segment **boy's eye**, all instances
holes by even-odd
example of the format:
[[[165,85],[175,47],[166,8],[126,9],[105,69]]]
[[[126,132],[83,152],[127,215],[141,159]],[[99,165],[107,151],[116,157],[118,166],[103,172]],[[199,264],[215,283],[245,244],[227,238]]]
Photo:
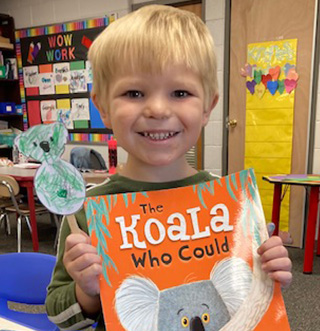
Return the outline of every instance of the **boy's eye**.
[[[140,98],[144,96],[142,92],[141,91],[133,90],[129,90],[131,91],[127,91],[125,94],[125,96],[129,97],[130,98]]]
[[[190,93],[184,90],[177,90],[173,92],[173,96],[177,98],[184,98],[190,95]]]

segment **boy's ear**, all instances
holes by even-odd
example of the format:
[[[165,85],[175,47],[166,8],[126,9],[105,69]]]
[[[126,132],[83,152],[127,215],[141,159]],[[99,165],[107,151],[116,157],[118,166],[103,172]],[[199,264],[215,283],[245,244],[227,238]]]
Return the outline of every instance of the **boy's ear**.
[[[100,116],[103,122],[106,127],[107,128],[112,129],[111,123],[108,111],[102,106],[99,100],[99,99],[95,93],[92,93],[91,98],[92,96],[92,100],[95,106],[98,110],[100,114]]]
[[[211,113],[213,109],[214,109],[217,104],[219,99],[219,95],[217,94],[215,94],[212,99],[210,104],[209,105],[207,109],[205,109],[203,117],[203,126],[204,128],[207,124],[210,118]]]

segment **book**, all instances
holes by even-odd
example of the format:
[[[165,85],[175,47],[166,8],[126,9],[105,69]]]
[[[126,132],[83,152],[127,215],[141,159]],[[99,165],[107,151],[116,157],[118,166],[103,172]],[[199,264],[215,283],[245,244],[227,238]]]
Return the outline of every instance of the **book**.
[[[0,134],[12,134],[13,132],[13,130],[8,128],[9,129],[0,129]]]
[[[16,58],[7,58],[6,60],[5,58],[6,72],[6,78],[9,79],[18,79],[18,73],[17,62]]]
[[[272,281],[262,269],[257,249],[268,237],[264,216],[253,169],[248,169],[231,175],[196,185],[166,190],[128,193],[93,197],[88,197],[85,202],[85,208],[89,231],[92,241],[102,259],[103,273],[100,280],[100,293],[106,327],[108,331],[130,331],[229,330],[245,331],[254,330],[290,330],[285,308],[279,284]]]
[[[0,42],[0,48],[12,49],[12,50],[14,49],[14,45],[13,44],[4,42]]]
[[[5,37],[1,36],[0,37],[0,42],[5,43],[10,43],[10,38]]]
[[[0,129],[8,129],[8,123],[9,122],[5,121],[0,120]]]

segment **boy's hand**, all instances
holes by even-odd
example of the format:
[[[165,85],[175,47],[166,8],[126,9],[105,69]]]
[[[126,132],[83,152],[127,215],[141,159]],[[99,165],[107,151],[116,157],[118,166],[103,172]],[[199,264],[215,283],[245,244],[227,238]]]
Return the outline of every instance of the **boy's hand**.
[[[262,269],[268,274],[270,278],[276,281],[280,282],[281,286],[284,288],[289,286],[292,280],[292,275],[291,271],[292,265],[291,261],[288,256],[288,251],[283,245],[281,238],[277,236],[273,236],[263,243],[258,249],[258,253],[260,256],[262,265]]]
[[[71,234],[66,238],[65,249],[63,260],[64,266],[69,274],[84,293],[91,297],[96,296],[100,293],[99,281],[99,277],[102,272],[101,260],[97,253],[96,248],[91,245],[90,238],[86,233],[82,232],[81,234]]]

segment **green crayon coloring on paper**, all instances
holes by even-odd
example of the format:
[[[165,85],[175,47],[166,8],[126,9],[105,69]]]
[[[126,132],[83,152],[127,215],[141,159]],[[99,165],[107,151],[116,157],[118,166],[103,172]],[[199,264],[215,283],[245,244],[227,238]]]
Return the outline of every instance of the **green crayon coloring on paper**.
[[[20,135],[15,139],[15,143],[21,153],[25,155],[41,162],[42,164],[37,170],[35,178],[35,187],[38,197],[44,206],[53,213],[67,215],[72,214],[79,210],[82,206],[85,198],[85,185],[82,176],[74,166],[60,158],[64,150],[65,143],[67,142],[68,132],[62,123],[56,122],[52,124],[34,126]]]

